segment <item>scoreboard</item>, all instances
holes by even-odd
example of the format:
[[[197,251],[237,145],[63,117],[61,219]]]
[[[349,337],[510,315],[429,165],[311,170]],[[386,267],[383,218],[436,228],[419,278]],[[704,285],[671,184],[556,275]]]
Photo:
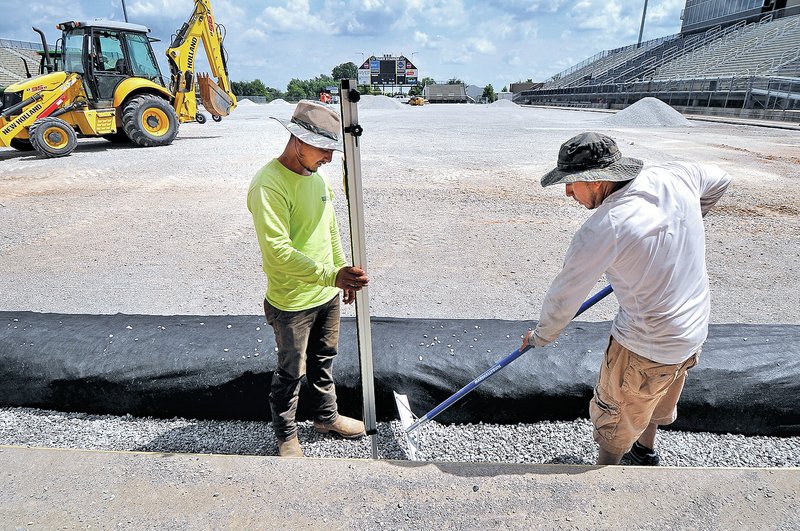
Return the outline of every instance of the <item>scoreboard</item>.
[[[418,72],[416,67],[404,56],[396,56],[385,55],[381,57],[371,56],[362,64],[358,70],[358,85],[416,85],[418,81]]]

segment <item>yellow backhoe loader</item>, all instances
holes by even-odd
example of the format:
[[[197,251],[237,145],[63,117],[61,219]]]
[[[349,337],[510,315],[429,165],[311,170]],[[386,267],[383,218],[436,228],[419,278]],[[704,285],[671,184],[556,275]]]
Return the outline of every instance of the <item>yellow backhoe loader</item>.
[[[203,105],[217,122],[236,107],[236,99],[231,90],[223,44],[225,28],[215,23],[209,0],[195,0],[193,14],[174,36],[166,52],[171,72],[170,82],[165,84],[152,48],[148,27],[115,21],[65,22],[56,26],[62,33],[54,64],[43,32],[35,28],[42,40],[46,73],[7,87],[0,99],[0,147],[12,147],[19,150],[34,150],[46,157],[68,156],[77,147],[77,136],[103,137],[113,142],[131,142],[144,147],[169,145],[178,133],[179,124],[192,121],[205,122],[203,114],[198,112],[196,90],[198,84]],[[204,47],[215,81],[208,75],[195,75],[195,58],[200,42]]]

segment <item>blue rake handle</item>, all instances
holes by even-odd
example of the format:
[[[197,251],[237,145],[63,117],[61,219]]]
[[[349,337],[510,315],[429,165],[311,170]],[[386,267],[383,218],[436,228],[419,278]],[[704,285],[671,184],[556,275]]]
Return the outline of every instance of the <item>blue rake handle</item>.
[[[533,347],[529,345],[522,350],[518,349],[496,363],[461,389],[413,423],[405,430],[407,434],[427,423],[447,409],[449,407],[480,385],[487,379],[518,358]],[[583,303],[573,318],[580,315],[612,292],[614,288],[608,285]]]

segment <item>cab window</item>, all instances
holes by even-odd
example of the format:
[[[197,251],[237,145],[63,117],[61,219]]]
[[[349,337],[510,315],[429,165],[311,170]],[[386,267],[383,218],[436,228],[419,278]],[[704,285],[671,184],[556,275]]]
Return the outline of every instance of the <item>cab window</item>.
[[[126,38],[131,59],[131,65],[134,76],[152,79],[161,76],[151,52],[147,36],[140,34],[126,34]]]
[[[83,74],[85,72],[82,60],[83,39],[84,35],[83,32],[66,33],[63,43],[64,71]]]
[[[104,31],[96,31],[94,35],[94,52],[92,56],[96,71],[101,72],[109,72],[121,74],[125,74],[125,62],[120,39],[118,34]]]

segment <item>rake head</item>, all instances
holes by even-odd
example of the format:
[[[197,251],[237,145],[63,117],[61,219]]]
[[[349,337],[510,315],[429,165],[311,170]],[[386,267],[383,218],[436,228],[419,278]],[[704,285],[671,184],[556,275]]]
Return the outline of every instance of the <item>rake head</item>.
[[[419,442],[414,433],[419,426],[412,428],[418,419],[413,413],[411,409],[406,395],[393,392],[397,409],[402,427],[409,458],[413,461],[417,461],[417,454],[419,451]]]

